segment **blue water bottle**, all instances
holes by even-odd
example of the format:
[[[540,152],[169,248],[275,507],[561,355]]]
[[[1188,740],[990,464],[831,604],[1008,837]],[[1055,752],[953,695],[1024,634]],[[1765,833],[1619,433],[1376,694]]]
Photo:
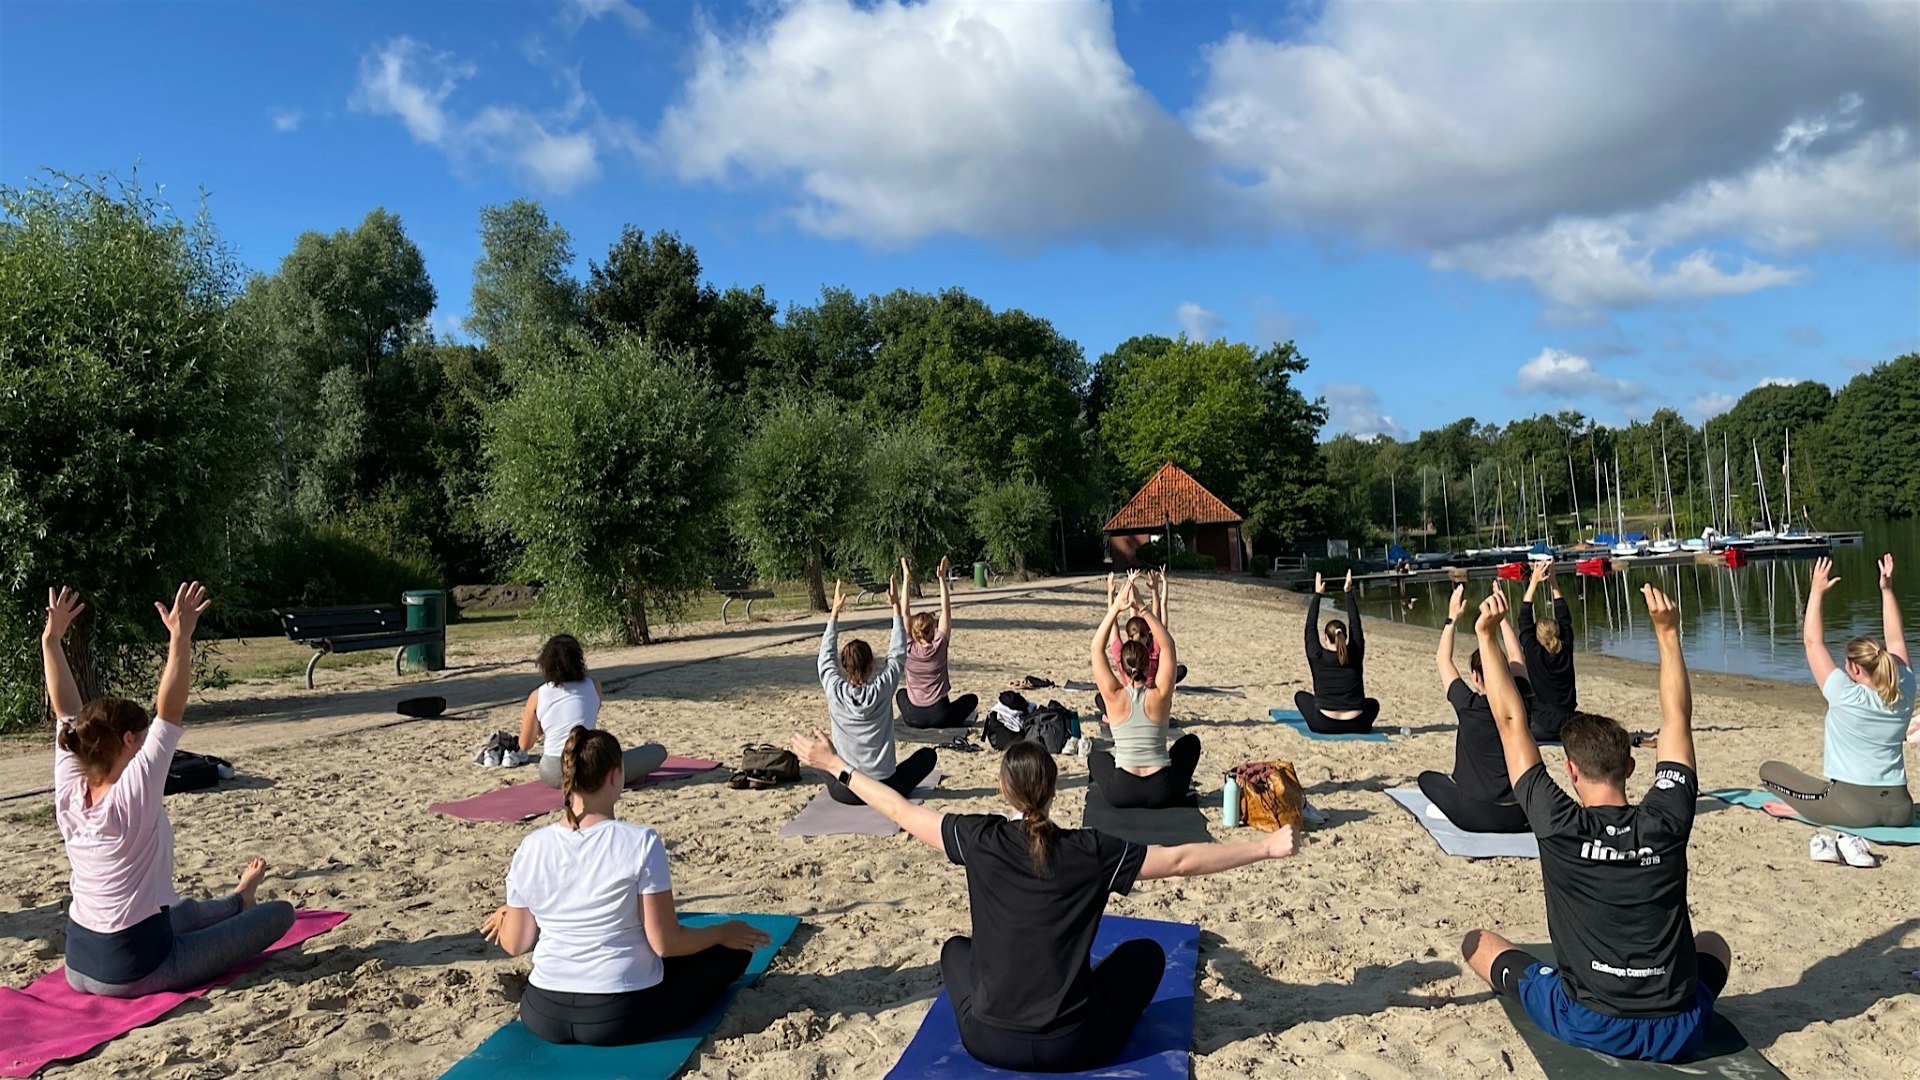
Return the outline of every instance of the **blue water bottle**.
[[[1222,811],[1224,826],[1231,828],[1240,826],[1240,795],[1239,786],[1234,774],[1230,772],[1225,775]]]

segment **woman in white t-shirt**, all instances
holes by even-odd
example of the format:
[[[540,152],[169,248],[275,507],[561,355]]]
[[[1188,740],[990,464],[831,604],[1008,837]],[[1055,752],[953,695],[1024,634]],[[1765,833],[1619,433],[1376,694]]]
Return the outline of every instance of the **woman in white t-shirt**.
[[[485,920],[482,934],[516,956],[533,949],[533,968],[521,1004],[521,1019],[530,1032],[548,1042],[611,1046],[644,1041],[681,1027],[710,1008],[744,971],[754,950],[770,942],[767,933],[740,920],[700,928],[682,926],[675,912],[666,848],[654,829],[614,819],[614,808],[624,783],[621,746],[610,733],[577,727],[569,736],[562,753],[565,820],[530,833],[514,854],[506,881],[506,903]]]
[[[78,992],[126,999],[202,986],[265,950],[293,925],[296,913],[287,901],[255,902],[267,865],[257,856],[243,869],[234,893],[208,900],[182,898],[173,887],[173,835],[162,799],[191,683],[192,633],[209,601],[199,582],[179,586],[172,609],[156,603],[169,634],[169,651],[152,718],[136,702],[103,697],[82,704],[62,642],[69,627],[84,607],[70,589],[51,590],[41,643],[48,698],[59,721],[54,758],[54,811],[72,873],[65,949],[68,984]]]
[[[536,741],[544,744],[538,767],[539,776],[549,787],[562,787],[561,752],[575,728],[596,729],[601,700],[599,683],[588,677],[582,647],[574,636],[564,633],[547,639],[535,663],[545,682],[529,695],[524,707],[519,742],[523,752],[530,754]],[[669,755],[663,745],[647,743],[626,751],[622,768],[629,782],[636,781],[658,769]]]

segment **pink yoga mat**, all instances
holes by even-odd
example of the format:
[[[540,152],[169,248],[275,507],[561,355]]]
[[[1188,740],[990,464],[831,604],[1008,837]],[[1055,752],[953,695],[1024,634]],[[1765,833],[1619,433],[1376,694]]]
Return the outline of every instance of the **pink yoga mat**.
[[[134,999],[119,999],[78,993],[69,987],[64,967],[56,968],[23,990],[0,988],[0,1031],[6,1032],[5,1050],[0,1052],[0,1077],[29,1077],[53,1061],[79,1057],[125,1033],[156,1020],[185,1001],[199,997],[263,963],[264,956],[249,960],[214,982],[194,990],[154,994]],[[295,924],[267,952],[281,951],[334,928],[349,917],[346,912],[298,911]]]
[[[529,782],[498,788],[464,800],[434,804],[429,808],[434,812],[473,821],[505,822],[523,821],[556,812],[562,808],[561,792],[536,779]],[[719,761],[669,756],[661,767],[627,788],[631,790],[664,781],[684,779],[719,767]]]

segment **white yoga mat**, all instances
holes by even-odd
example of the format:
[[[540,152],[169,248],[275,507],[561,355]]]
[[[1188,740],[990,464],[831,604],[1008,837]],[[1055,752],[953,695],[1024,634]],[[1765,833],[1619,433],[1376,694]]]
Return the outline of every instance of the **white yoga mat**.
[[[1411,814],[1429,833],[1448,855],[1471,858],[1539,858],[1537,838],[1531,833],[1477,833],[1461,830],[1444,817],[1429,815],[1430,800],[1417,788],[1388,789],[1386,793]]]

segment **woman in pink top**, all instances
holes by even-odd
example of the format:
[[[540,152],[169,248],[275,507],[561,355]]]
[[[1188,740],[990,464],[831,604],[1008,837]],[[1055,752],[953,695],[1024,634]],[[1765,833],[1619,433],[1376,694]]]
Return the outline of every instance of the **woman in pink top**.
[[[1140,641],[1149,648],[1148,672],[1157,671],[1160,648],[1152,633],[1147,621],[1137,612],[1148,610],[1165,626],[1169,626],[1167,600],[1168,587],[1166,575],[1162,572],[1148,572],[1148,585],[1151,596],[1151,609],[1143,608],[1136,599],[1131,603],[1135,614],[1124,623],[1123,633],[1115,635],[1110,644],[1110,657],[1112,666],[1117,673],[1122,672],[1121,651],[1126,641]],[[1110,608],[1116,596],[1116,576],[1110,572],[1108,579],[1107,601]],[[1184,680],[1188,668],[1182,664],[1177,666],[1175,676],[1176,684]]]
[[[902,724],[916,728],[963,727],[977,709],[978,695],[968,694],[950,700],[948,653],[951,624],[951,606],[948,575],[949,560],[944,556],[939,563],[940,611],[938,619],[928,613],[912,614],[905,584],[912,581],[907,560],[901,561],[903,587],[900,602],[911,639],[904,665],[904,686],[897,691],[895,700]]]
[[[78,992],[126,998],[199,987],[267,948],[294,924],[294,908],[283,900],[258,905],[254,899],[267,865],[257,856],[242,871],[235,893],[213,900],[182,899],[173,888],[173,836],[161,799],[191,684],[192,631],[208,604],[204,588],[197,582],[179,586],[173,606],[155,605],[169,633],[169,651],[155,706],[156,724],[136,702],[104,697],[82,705],[62,643],[67,630],[84,606],[70,589],[50,590],[47,620],[41,643],[46,686],[58,723],[54,762],[56,820],[72,870],[66,949],[68,983]]]

